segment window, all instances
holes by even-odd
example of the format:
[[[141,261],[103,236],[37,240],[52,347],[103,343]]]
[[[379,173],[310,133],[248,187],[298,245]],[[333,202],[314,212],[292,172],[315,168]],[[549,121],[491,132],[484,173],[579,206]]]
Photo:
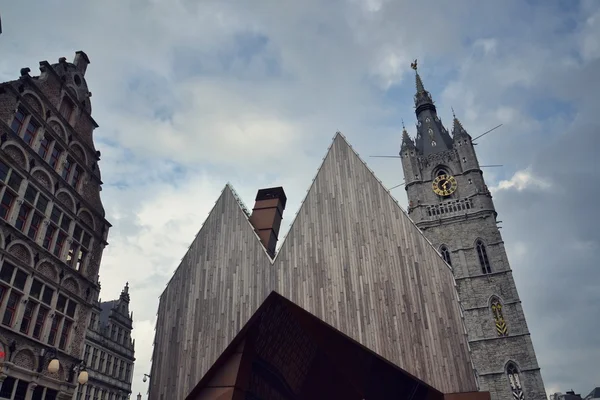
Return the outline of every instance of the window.
[[[58,164],[58,161],[62,152],[62,150],[59,146],[55,145],[51,152],[49,161],[48,162],[50,166],[55,170]]]
[[[73,163],[72,161],[68,156],[64,163],[62,173],[61,171],[61,175],[66,181],[70,177],[71,171],[73,167]]]
[[[450,252],[447,247],[448,246],[442,245],[440,249],[440,252],[443,258],[448,265],[452,266],[451,258],[450,256]]]
[[[54,289],[51,288],[45,285],[42,298],[42,302],[43,302],[48,305],[52,304],[51,303],[54,292]]]
[[[119,372],[118,379],[123,379],[124,362],[123,360],[120,361]]]
[[[44,238],[43,245],[43,247],[47,249],[48,250],[50,250],[51,245],[54,238],[55,232],[56,234],[57,229],[56,227],[52,225],[48,225]]]
[[[63,214],[60,225],[63,230],[67,232],[69,231],[71,222],[72,222],[71,218]]]
[[[507,366],[507,374],[513,395],[514,400],[524,400],[524,394],[522,388],[520,377],[518,370],[515,364],[510,361]]]
[[[47,136],[44,136],[40,142],[40,146],[38,150],[38,154],[42,159],[46,160],[46,158],[49,152],[51,142],[48,138]]]
[[[15,223],[15,227],[19,230],[23,232],[24,232],[27,221],[27,220],[32,209],[31,207],[24,203],[21,206],[18,213],[16,222]]]
[[[25,308],[21,322],[20,328],[20,332],[26,334],[24,335],[28,335],[31,324],[35,310],[37,307],[37,303],[31,302],[33,301],[28,301],[25,307]]]
[[[39,300],[43,287],[43,283],[36,279],[33,279],[29,294],[31,298],[32,297],[33,297]]]
[[[67,299],[64,295],[60,294],[59,295],[57,300],[56,309],[56,310],[62,313],[64,313],[65,308],[67,300]]]
[[[0,279],[10,284],[12,283],[12,278],[16,267],[11,264],[7,263],[9,262],[5,262],[0,270]]]
[[[103,351],[101,351],[100,354],[100,361],[98,369],[98,371],[102,372],[104,370],[105,364],[106,353]]]
[[[9,178],[8,182],[8,186],[12,188],[15,192],[19,193],[20,188],[23,178],[19,175],[13,170]]]
[[[74,106],[73,104],[68,97],[64,96],[63,99],[62,104],[61,102],[60,112],[65,119],[70,122],[71,117],[74,110]]]
[[[75,166],[71,181],[72,186],[73,186],[76,190],[81,178],[81,169],[77,166]]]
[[[5,182],[7,177],[10,170],[10,168],[4,162],[0,161],[0,180],[4,181]]]
[[[117,343],[122,344],[122,335],[123,333],[122,328],[118,328],[118,332]]]
[[[112,355],[108,354],[107,357],[107,361],[105,371],[100,371],[107,374],[110,374],[112,363],[112,359],[113,359]]]
[[[118,361],[116,357],[115,357],[113,365],[112,376],[115,377],[116,377],[117,370],[118,366]]]
[[[45,214],[49,201],[46,197],[39,193],[37,189],[29,183],[26,190],[24,198],[31,206],[37,208],[41,213]]]
[[[65,319],[62,329],[58,347],[60,348],[58,349],[64,350],[67,344],[73,322]]]
[[[486,248],[484,244],[481,240],[477,240],[476,244],[476,248],[480,264],[481,270],[483,274],[487,274],[491,273],[491,269],[487,253]]]
[[[64,243],[67,237],[62,231],[59,231],[57,239],[54,248],[53,254],[58,257],[60,258],[63,249]]]
[[[2,322],[5,325],[11,327],[13,323],[15,314],[16,314],[19,303],[21,296],[17,291],[11,291],[8,300]]]
[[[91,350],[91,349],[90,345],[85,344],[84,360],[85,364],[88,364],[89,362],[89,358]]]
[[[42,218],[40,214],[36,213],[34,213],[32,217],[30,225],[27,234],[28,237],[35,241],[37,238],[38,232],[43,219]]]
[[[502,309],[502,304],[498,298],[494,297],[491,302],[491,307],[495,325],[498,336],[508,336],[507,324],[504,319]]]
[[[48,308],[41,306],[40,306],[38,311],[33,332],[33,337],[39,340],[43,331],[47,315],[48,315]]]
[[[58,332],[60,324],[61,324],[63,318],[60,314],[55,314],[53,319],[52,322],[48,339],[48,344],[52,346],[54,346]]]
[[[23,134],[23,140],[30,146],[31,146],[35,138],[36,133],[39,128],[38,124],[32,120],[30,120]]]
[[[11,209],[13,203],[15,199],[15,196],[10,192],[9,191],[5,191],[4,196],[3,196],[1,201],[0,202],[0,216],[1,218],[6,220],[7,219]]]
[[[116,327],[115,325],[111,325],[111,336],[110,336],[112,340],[115,340],[116,336]]]
[[[89,329],[91,330],[95,330],[96,324],[97,316],[94,312],[93,314],[92,312],[89,325]]]
[[[127,363],[126,366],[125,381],[128,382],[129,382],[130,376],[131,364],[129,363]]]
[[[13,281],[13,286],[20,290],[24,290],[28,275],[23,271],[19,269],[17,269],[14,280]]]
[[[24,124],[27,114],[22,108],[19,108],[16,112],[12,122],[11,127],[12,131],[16,134],[20,134],[19,133]]]
[[[98,355],[98,349],[94,348],[92,352],[92,355],[91,368],[96,369],[96,362]]]

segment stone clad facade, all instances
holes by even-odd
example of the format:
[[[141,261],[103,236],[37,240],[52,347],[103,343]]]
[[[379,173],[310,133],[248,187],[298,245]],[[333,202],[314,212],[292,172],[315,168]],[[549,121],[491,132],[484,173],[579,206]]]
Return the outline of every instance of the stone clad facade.
[[[99,302],[92,312],[86,335],[85,348],[83,357],[89,374],[89,382],[85,385],[79,385],[74,395],[73,400],[93,399],[122,400],[128,399],[131,393],[132,376],[135,359],[134,352],[135,341],[130,337],[133,327],[133,315],[129,309],[130,297],[127,283],[118,300]]]
[[[40,76],[30,76],[30,68],[23,68],[17,80],[0,84],[0,382],[0,398],[17,399],[70,399],[76,386],[77,371],[72,368],[80,362],[83,352],[86,328],[99,293],[98,275],[101,258],[110,226],[106,219],[99,193],[102,185],[98,163],[100,155],[93,143],[93,130],[98,126],[91,116],[90,92],[84,79],[89,60],[85,53],[78,51],[72,64],[62,57],[57,63],[40,62]],[[60,362],[60,370],[55,374],[47,373],[48,357],[41,357],[42,353],[55,348]]]
[[[546,394],[531,338],[496,218],[497,214],[474,149],[471,137],[455,116],[451,136],[438,117],[430,95],[424,88],[421,79],[417,73],[417,92],[415,99],[417,122],[417,136],[414,142],[404,129],[402,147],[400,152],[409,204],[409,215],[453,269],[466,324],[472,357],[481,390],[489,391],[493,400],[546,399]]]

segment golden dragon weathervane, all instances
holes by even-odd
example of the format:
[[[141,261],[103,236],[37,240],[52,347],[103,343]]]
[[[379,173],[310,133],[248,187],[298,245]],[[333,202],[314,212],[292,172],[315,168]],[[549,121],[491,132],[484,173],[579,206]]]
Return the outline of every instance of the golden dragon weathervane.
[[[416,71],[417,69],[417,59],[415,59],[414,62],[411,63],[411,68]]]

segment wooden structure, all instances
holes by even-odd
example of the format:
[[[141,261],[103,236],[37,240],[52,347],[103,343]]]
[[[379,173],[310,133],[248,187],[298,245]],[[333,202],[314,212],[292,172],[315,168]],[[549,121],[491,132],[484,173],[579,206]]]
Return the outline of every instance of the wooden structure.
[[[402,370],[273,291],[261,306],[188,396],[185,400],[240,400],[251,399],[274,400],[327,400],[331,399],[360,400],[364,399],[375,400],[401,399],[424,400],[444,400],[444,394]],[[464,392],[450,395],[453,400],[466,400]],[[485,395],[479,399],[486,400]]]
[[[453,275],[450,269],[385,188],[338,132],[275,259],[269,256],[250,222],[248,214],[230,186],[226,186],[160,299],[155,337],[149,396],[150,400],[183,399],[204,375],[273,290],[372,351],[443,393],[477,391]]]

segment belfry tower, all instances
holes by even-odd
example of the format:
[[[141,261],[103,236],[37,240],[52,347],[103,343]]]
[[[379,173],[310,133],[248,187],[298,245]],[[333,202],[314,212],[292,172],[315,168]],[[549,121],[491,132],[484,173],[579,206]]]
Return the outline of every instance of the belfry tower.
[[[497,214],[474,149],[471,137],[454,115],[452,134],[443,126],[430,93],[426,91],[417,70],[416,59],[412,66],[416,73],[415,111],[417,119],[417,135],[414,142],[404,128],[400,153],[409,203],[408,214],[425,234],[453,270],[463,310],[473,362],[480,389],[490,391],[493,400],[546,399],[546,393],[523,311],[496,218]]]

